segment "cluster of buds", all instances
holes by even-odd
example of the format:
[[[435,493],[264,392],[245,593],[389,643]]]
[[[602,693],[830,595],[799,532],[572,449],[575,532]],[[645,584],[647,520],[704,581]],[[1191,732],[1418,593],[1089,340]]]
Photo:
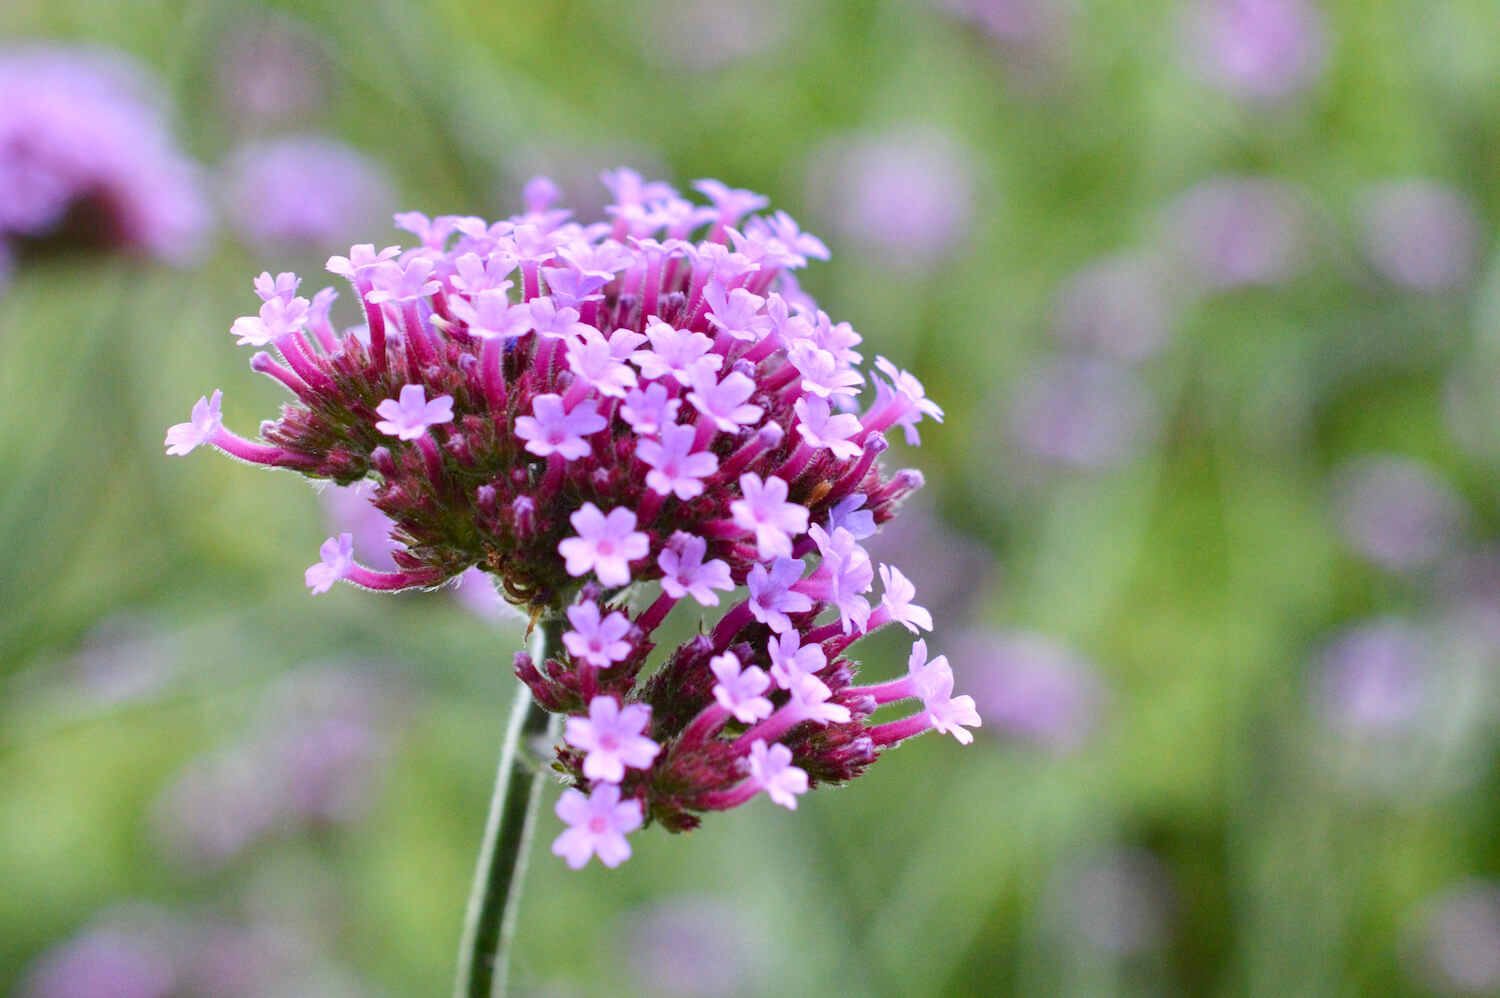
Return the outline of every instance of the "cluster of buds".
[[[518,653],[514,670],[544,709],[568,715],[555,766],[571,781],[555,808],[567,825],[552,850],[579,868],[594,854],[611,867],[631,853],[624,835],[651,819],[674,831],[696,827],[700,813],[739,806],[762,791],[790,809],[810,786],[851,780],[886,747],[932,728],[968,743],[979,720],[969,696],[953,696],[951,667],[916,640],[906,677],[857,687],[849,646],[884,625],[931,630],[931,618],[898,568],[880,564],[881,600],[871,605],[877,569],[862,545],[922,481],[917,471],[884,472],[878,459],[896,427],[915,445],[919,421],[943,415],[912,375],[877,357],[870,403],[861,409],[860,337],[846,322],[835,323],[798,289],[791,272],[828,251],[784,213],[759,217],[767,199],[708,180],[694,185],[712,204],[705,207],[623,168],[602,177],[616,198],[607,222],[583,226],[555,207],[556,187],[541,177],[526,187],[527,213],[493,224],[478,218],[400,213],[395,222],[421,242],[411,249],[357,245],[327,268],[352,283],[365,323],[339,333],[330,319],[333,289],[300,298],[295,274],[261,275],[254,285],[264,305],[232,326],[239,343],[276,350],[255,353],[250,367],[280,381],[295,398],[250,441],[223,427],[219,391],[198,401],[190,420],[168,430],[167,453],[184,454],[205,443],[243,460],[346,484],[372,479],[375,505],[394,521],[396,571],[378,572],[355,563],[350,534],[328,539],[305,581],[315,594],[342,580],[377,591],[437,586],[474,566],[492,574],[504,596],[564,633],[542,662]],[[659,659],[653,637],[679,600],[710,608],[744,590],[720,618]],[[880,724],[870,718],[884,703],[920,700],[919,712]]]

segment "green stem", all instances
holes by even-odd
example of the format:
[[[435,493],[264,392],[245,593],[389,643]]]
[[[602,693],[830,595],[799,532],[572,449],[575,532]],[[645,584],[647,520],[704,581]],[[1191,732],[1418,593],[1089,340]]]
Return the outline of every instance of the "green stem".
[[[504,998],[509,954],[516,929],[521,885],[546,771],[528,757],[527,744],[542,735],[556,738],[556,718],[535,704],[527,687],[520,683],[502,742],[495,784],[464,924],[454,998]],[[561,618],[546,618],[536,628],[531,655],[539,665],[560,642]]]

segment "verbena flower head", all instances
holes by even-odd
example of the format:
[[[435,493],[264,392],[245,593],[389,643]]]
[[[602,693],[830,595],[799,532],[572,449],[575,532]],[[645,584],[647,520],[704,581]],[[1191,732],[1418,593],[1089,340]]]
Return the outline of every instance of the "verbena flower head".
[[[804,790],[858,776],[883,748],[932,728],[967,742],[979,719],[968,696],[953,696],[952,669],[918,640],[906,678],[858,688],[848,648],[876,628],[931,629],[931,616],[900,569],[874,563],[862,545],[923,480],[916,471],[887,472],[878,461],[893,428],[914,444],[919,423],[943,418],[916,378],[882,357],[862,371],[859,334],[832,319],[798,289],[791,272],[828,250],[783,212],[758,217],[764,197],[702,181],[707,207],[623,168],[603,177],[616,199],[603,223],[580,224],[556,208],[553,184],[529,184],[525,213],[497,222],[466,216],[396,215],[414,247],[356,245],[327,266],[350,283],[363,323],[342,331],[330,320],[331,289],[306,295],[295,274],[263,275],[255,282],[260,304],[231,330],[257,351],[250,366],[278,380],[294,397],[253,441],[223,427],[217,391],[167,434],[169,453],[186,454],[204,443],[244,460],[346,485],[368,480],[375,506],[393,522],[393,566],[381,571],[359,563],[350,534],[328,539],[305,580],[315,594],[342,580],[379,591],[436,586],[476,568],[491,575],[508,600],[562,627],[562,640],[542,662],[520,653],[514,669],[542,707],[570,717],[556,764],[573,782],[557,809],[569,826],[553,849],[576,867],[596,854],[609,866],[629,857],[628,832],[651,820],[677,831],[697,826],[701,812],[736,807],[763,792],[788,808]],[[713,607],[728,606],[684,644],[658,655],[654,635],[674,606]],[[919,702],[909,716],[872,724],[876,708],[905,699]]]
[[[180,152],[171,137],[152,79],[122,54],[105,50],[31,46],[0,50],[0,244],[15,241],[47,241],[134,252],[183,263],[199,246],[211,219],[198,168]]]

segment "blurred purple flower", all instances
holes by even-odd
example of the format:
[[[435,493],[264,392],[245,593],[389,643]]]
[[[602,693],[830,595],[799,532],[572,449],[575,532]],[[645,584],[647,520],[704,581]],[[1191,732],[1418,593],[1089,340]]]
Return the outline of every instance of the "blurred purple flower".
[[[211,911],[175,910],[139,901],[115,904],[98,914],[77,936],[54,947],[34,962],[16,995],[20,998],[268,998],[292,994],[304,998],[356,998],[367,993],[351,972],[328,961],[320,925],[295,929],[283,923],[286,911],[277,911],[275,921]]]
[[[709,897],[678,896],[633,911],[619,933],[617,945],[641,993],[671,998],[722,998],[765,994],[762,968],[771,954],[768,942],[748,919],[741,907]]]
[[[1386,570],[1399,571],[1431,565],[1447,551],[1463,532],[1469,520],[1469,509],[1461,497],[1420,461],[1390,454],[1351,459],[1334,475],[1334,502],[1339,532],[1349,547]]]
[[[1098,259],[1075,270],[1060,286],[1053,307],[1053,331],[1058,340],[1073,350],[1097,353],[1129,362],[1144,360],[1156,353],[1170,336],[1175,316],[1175,304],[1169,291],[1166,276],[1160,262],[1144,255],[1124,253]]]
[[[1012,434],[1028,453],[1047,462],[1094,470],[1124,466],[1137,458],[1155,436],[1159,416],[1155,400],[1129,369],[1102,358],[1063,355],[1048,359],[1026,374],[1011,398],[1009,417]]]
[[[1416,934],[1414,954],[1418,973],[1428,986],[1441,993],[1457,995],[1491,995],[1500,990],[1500,883],[1487,880],[1472,880],[1434,899],[1425,906]]]
[[[221,100],[231,112],[251,125],[279,124],[321,114],[327,101],[331,69],[323,41],[304,25],[281,15],[239,19],[219,40],[215,70]]]
[[[26,47],[0,51],[0,240],[44,241],[50,244],[140,252],[183,264],[197,252],[211,221],[198,168],[180,152],[171,138],[158,91],[145,70],[120,53],[101,49]]]
[[[1169,203],[1165,213],[1166,240],[1170,255],[1208,290],[1223,290],[1283,283],[1295,275],[1302,268],[1307,224],[1305,209],[1297,192],[1284,183],[1267,178],[1220,176],[1199,184]]]
[[[264,838],[305,827],[353,820],[366,810],[374,794],[380,766],[390,751],[398,715],[393,690],[366,671],[327,668],[307,670],[284,677],[267,692],[258,720],[241,741],[191,763],[165,791],[154,808],[153,823],[166,853],[186,866],[211,871],[219,869]]]
[[[786,0],[648,0],[643,7],[624,8],[632,11],[631,24],[636,31],[642,56],[668,70],[704,73],[719,70],[774,49],[794,34],[801,7]]]
[[[104,911],[82,933],[51,948],[31,965],[17,992],[18,998],[165,998],[178,992],[182,927],[168,911],[142,902],[120,903]]]
[[[386,222],[395,206],[395,195],[385,168],[355,148],[332,137],[318,134],[300,134],[270,141],[248,143],[231,156],[223,169],[226,206],[241,236],[252,245],[266,249],[316,247],[347,242]]]
[[[1377,735],[1403,730],[1417,721],[1428,701],[1436,651],[1431,636],[1419,628],[1396,618],[1381,618],[1355,625],[1338,634],[1316,659],[1314,678],[1314,693],[1317,710],[1332,727],[1349,734]]]
[[[1322,18],[1309,0],[1194,0],[1183,10],[1182,37],[1186,57],[1194,73],[1208,85],[1242,100],[1270,102],[1284,99],[1307,89],[1318,78],[1324,65],[1326,42]]]
[[[1483,236],[1475,208],[1466,194],[1431,180],[1415,178],[1374,185],[1359,200],[1361,235],[1365,255],[1382,275],[1395,284],[1420,292],[1436,292],[1463,287],[1473,281]]]
[[[983,730],[1063,754],[1081,749],[1098,728],[1107,702],[1107,692],[1094,666],[1056,640],[1040,633],[978,629],[960,635],[951,657],[967,664],[972,694],[985,725]]]
[[[238,746],[198,758],[183,768],[153,805],[151,823],[163,853],[186,868],[210,872],[218,871],[271,831],[278,822],[273,775],[255,753]]]
[[[829,142],[816,154],[810,168],[810,201],[826,206],[825,220],[840,236],[893,265],[912,269],[937,261],[957,247],[967,233],[975,212],[973,155],[949,132],[933,125],[909,122],[883,131],[851,135]]]
[[[1158,856],[1142,849],[1120,848],[1081,857],[1063,865],[1053,878],[1046,902],[1058,933],[1070,941],[1078,940],[1094,950],[1115,957],[1125,957],[1159,949],[1167,943],[1178,906],[1170,872]]]
[[[329,668],[293,673],[268,692],[255,738],[260,757],[277,777],[279,804],[290,821],[314,825],[344,822],[361,816],[370,805],[381,766],[390,751],[397,710],[392,689],[364,670]]]
[[[1436,574],[1435,588],[1440,607],[1452,631],[1478,643],[1481,649],[1492,656],[1500,655],[1500,545],[1489,543],[1453,552],[1439,564]]]

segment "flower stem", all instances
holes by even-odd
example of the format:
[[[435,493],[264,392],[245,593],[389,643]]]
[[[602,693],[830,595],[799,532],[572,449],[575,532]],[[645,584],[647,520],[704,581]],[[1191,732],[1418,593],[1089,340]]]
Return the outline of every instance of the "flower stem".
[[[496,780],[464,924],[454,998],[504,998],[509,954],[516,928],[521,884],[546,771],[528,757],[527,743],[542,735],[556,738],[556,718],[535,704],[525,684],[519,684],[502,744]],[[560,643],[561,617],[547,617],[536,627],[531,655],[538,664]]]

